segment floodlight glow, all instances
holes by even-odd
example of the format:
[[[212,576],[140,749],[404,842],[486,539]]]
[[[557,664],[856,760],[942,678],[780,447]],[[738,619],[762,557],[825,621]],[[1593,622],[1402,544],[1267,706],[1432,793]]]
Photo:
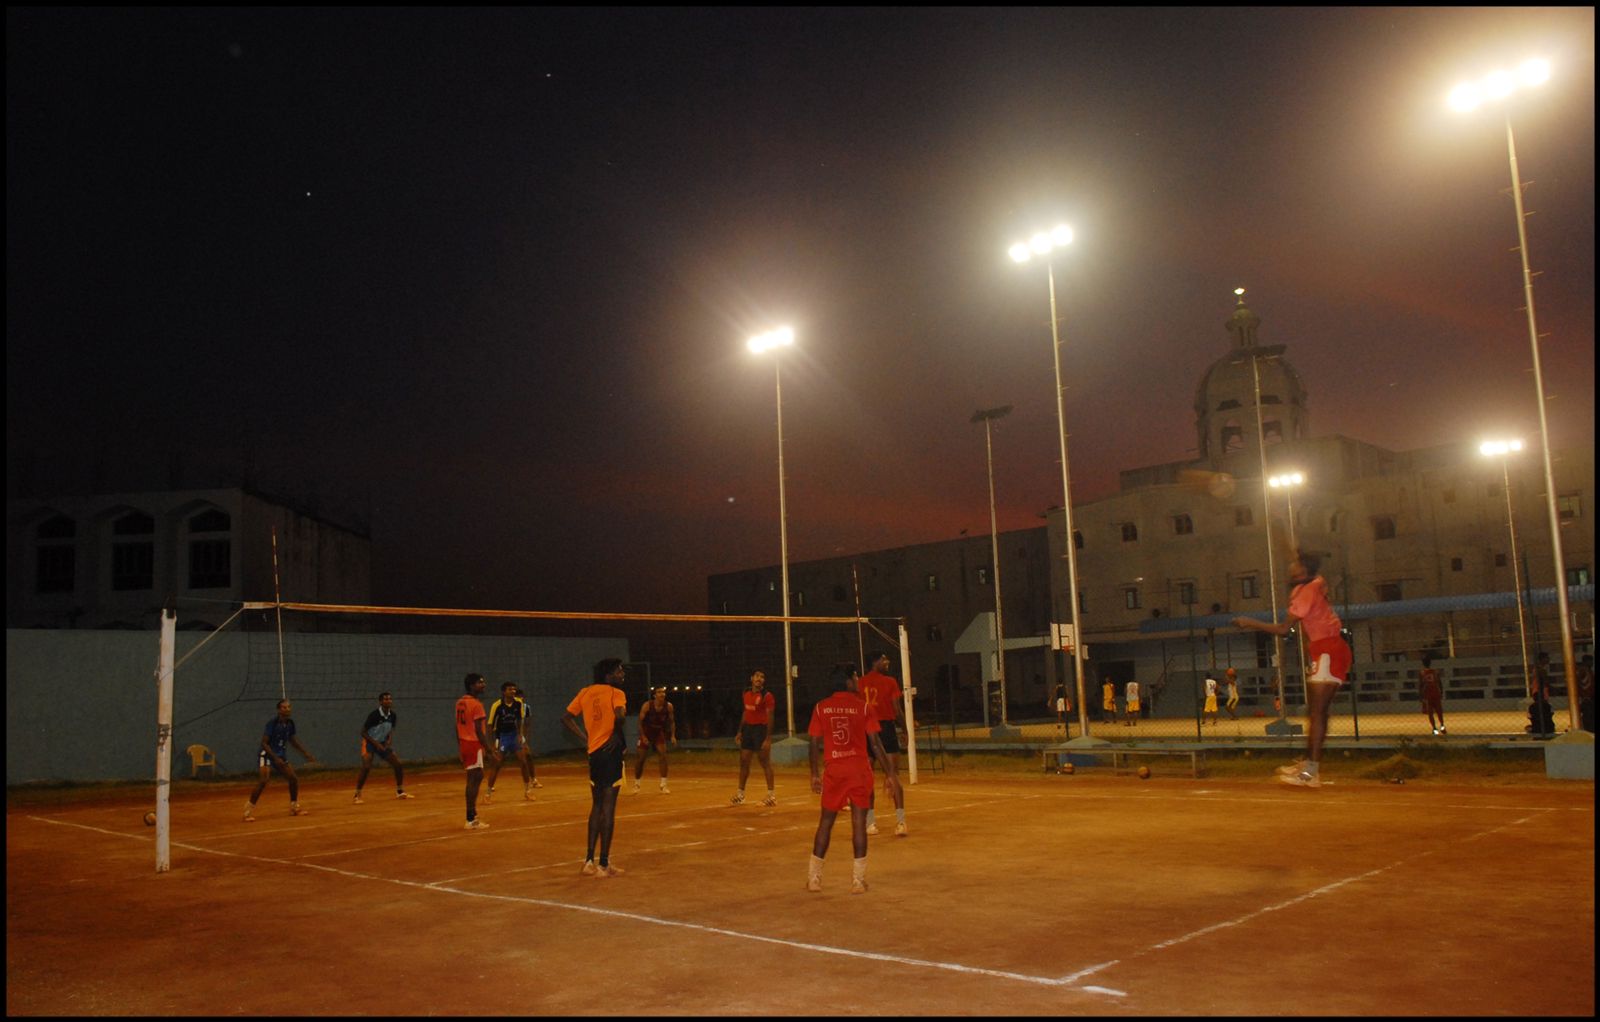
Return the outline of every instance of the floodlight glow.
[[[1056,247],[1060,247],[1068,245],[1072,243],[1074,239],[1074,234],[1071,228],[1064,223],[1055,227],[1051,232],[1051,239]]]
[[[777,347],[794,345],[795,335],[792,328],[784,326],[750,338],[747,342],[748,349],[753,353],[758,354]]]
[[[1298,486],[1304,483],[1305,478],[1303,474],[1298,472],[1293,472],[1282,475],[1270,477],[1268,481],[1271,488],[1286,488],[1292,486]]]
[[[1511,453],[1520,452],[1523,448],[1523,443],[1519,438],[1510,440],[1493,440],[1483,442],[1480,446],[1480,453],[1489,457],[1504,456]]]
[[[1235,288],[1233,293],[1237,296],[1242,298],[1245,293],[1246,288],[1240,287]]]
[[[1551,74],[1549,62],[1542,59],[1531,59],[1523,63],[1518,69],[1517,75],[1522,85],[1535,86],[1543,84],[1549,80]]]
[[[1053,248],[1049,234],[1041,232],[1032,236],[1029,243],[1033,252],[1042,255],[1047,254]]]
[[[1449,95],[1448,102],[1451,108],[1463,112],[1468,112],[1476,108],[1482,101],[1477,87],[1469,82],[1458,85]]]
[[[1509,95],[1515,88],[1515,80],[1510,73],[1503,71],[1495,71],[1486,77],[1481,85],[1485,94],[1494,99],[1502,99]]]
[[[1010,247],[1008,251],[1009,256],[1017,263],[1025,263],[1031,258],[1032,253],[1029,247],[1026,243],[1019,242]]]

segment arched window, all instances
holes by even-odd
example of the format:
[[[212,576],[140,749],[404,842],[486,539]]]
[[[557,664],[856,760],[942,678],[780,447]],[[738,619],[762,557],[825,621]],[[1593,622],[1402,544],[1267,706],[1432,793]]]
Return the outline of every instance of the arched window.
[[[112,522],[111,589],[118,591],[143,591],[153,589],[154,545],[154,517],[142,512],[133,511],[124,514]]]
[[[189,562],[188,585],[189,589],[227,588],[231,586],[231,518],[226,512],[216,508],[208,508],[193,515],[188,519],[187,526],[190,536],[188,547]]]

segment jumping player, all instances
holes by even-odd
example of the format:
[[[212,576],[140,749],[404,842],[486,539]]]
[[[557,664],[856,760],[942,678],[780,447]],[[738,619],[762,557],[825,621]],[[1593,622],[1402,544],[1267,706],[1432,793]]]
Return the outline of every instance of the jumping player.
[[[391,692],[382,692],[378,698],[378,706],[367,717],[361,731],[359,751],[361,760],[353,802],[360,805],[363,801],[362,792],[375,756],[388,762],[394,773],[398,799],[409,799],[414,797],[405,792],[403,781],[403,763],[392,748],[397,720]]]
[[[866,812],[875,788],[869,759],[873,754],[886,761],[887,755],[879,739],[880,721],[859,694],[858,672],[854,665],[840,664],[832,674],[832,695],[816,704],[808,729],[810,738],[809,753],[812,792],[821,795],[821,812],[809,864],[806,890],[820,893],[824,861],[838,812],[848,804],[851,810],[853,860],[851,894],[866,893],[866,859],[868,847]]]
[[[1217,680],[1208,674],[1204,681],[1204,698],[1203,713],[1204,719],[1212,725],[1216,725],[1218,721],[1218,685]]]
[[[485,804],[492,803],[496,781],[504,759],[514,757],[519,761],[524,783],[524,799],[530,801],[534,799],[532,766],[526,732],[527,718],[527,706],[518,696],[517,686],[510,681],[501,686],[501,697],[488,710],[488,731],[493,738],[498,755],[489,772],[487,792],[484,797]]]
[[[489,823],[477,817],[477,797],[483,778],[483,766],[486,755],[491,761],[498,763],[499,758],[485,730],[486,713],[481,700],[487,682],[481,674],[467,673],[464,679],[466,694],[459,698],[455,708],[455,714],[460,760],[466,772],[466,829],[473,830],[487,828]]]
[[[775,707],[774,694],[764,691],[765,675],[761,670],[753,670],[750,675],[750,688],[742,693],[743,711],[739,730],[740,766],[738,790],[731,800],[732,805],[742,805],[745,800],[745,789],[753,756],[759,756],[767,784],[767,795],[761,804],[767,806],[776,806],[773,768],[770,759],[771,738],[771,722]]]
[[[1326,581],[1318,575],[1320,557],[1303,551],[1289,566],[1292,589],[1285,621],[1279,623],[1267,623],[1244,617],[1234,618],[1236,627],[1284,636],[1299,622],[1308,644],[1307,662],[1311,669],[1306,682],[1308,705],[1307,757],[1300,762],[1279,769],[1279,780],[1292,785],[1314,788],[1320,787],[1319,764],[1333,700],[1346,679],[1352,662],[1351,650],[1341,635],[1342,623],[1328,600]]]
[[[1427,653],[1421,657],[1422,667],[1419,672],[1419,695],[1433,734],[1437,736],[1446,734],[1442,701],[1442,685],[1440,672],[1432,667],[1432,653]]]
[[[885,755],[876,761],[883,765],[885,789],[892,797],[896,812],[895,837],[908,836],[905,809],[905,798],[898,772],[898,754],[900,750],[897,727],[900,717],[901,690],[898,681],[887,673],[889,658],[886,652],[875,652],[870,660],[871,670],[858,680],[858,690],[879,725],[879,743]],[[876,834],[875,807],[869,804],[867,815],[867,834]]]
[[[651,750],[655,751],[659,759],[659,793],[670,793],[668,785],[668,763],[667,750],[668,744],[677,745],[674,706],[666,700],[667,691],[665,687],[655,687],[652,692],[651,699],[640,707],[638,752],[632,788],[632,792],[636,794],[640,792],[640,781],[645,762]]]
[[[259,744],[259,781],[248,801],[243,818],[245,822],[254,822],[253,811],[274,770],[288,781],[291,815],[306,815],[306,811],[298,804],[298,777],[287,759],[287,745],[292,744],[308,762],[315,762],[315,757],[304,748],[296,737],[296,727],[291,718],[292,704],[286,699],[278,702],[276,715],[268,721]]]
[[[621,659],[608,658],[595,663],[592,684],[583,688],[569,705],[562,721],[567,730],[587,744],[592,802],[588,823],[586,856],[581,875],[603,878],[620,876],[625,871],[610,864],[609,855],[613,834],[616,804],[622,778],[625,743],[623,734],[626,711],[626,696],[622,688],[625,671]],[[594,858],[597,839],[600,845],[598,864]]]

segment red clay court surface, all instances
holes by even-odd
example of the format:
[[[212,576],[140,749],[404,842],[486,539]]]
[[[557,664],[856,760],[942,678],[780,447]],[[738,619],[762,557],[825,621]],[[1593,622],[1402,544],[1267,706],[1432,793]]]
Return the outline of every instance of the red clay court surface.
[[[1475,787],[1342,780],[1313,792],[1258,779],[1114,778],[1090,769],[1065,778],[1014,771],[929,775],[909,791],[910,837],[871,840],[868,894],[851,896],[848,822],[836,826],[821,895],[802,890],[818,805],[800,769],[779,770],[777,808],[758,806],[765,789],[754,779],[743,807],[730,807],[734,773],[702,767],[673,770],[671,795],[658,794],[651,763],[640,795],[622,794],[612,859],[627,875],[603,880],[580,877],[588,785],[576,762],[542,765],[538,802],[524,803],[516,777],[505,776],[486,831],[465,832],[460,771],[421,772],[404,803],[375,771],[364,806],[350,804],[353,776],[313,773],[301,793],[310,815],[290,818],[285,787],[274,779],[250,824],[240,821],[247,783],[185,785],[173,797],[173,872],[157,876],[145,794],[13,809],[7,812],[7,1014],[173,1015],[438,1014],[773,1014],[1594,1015],[1594,811],[1592,783]]]

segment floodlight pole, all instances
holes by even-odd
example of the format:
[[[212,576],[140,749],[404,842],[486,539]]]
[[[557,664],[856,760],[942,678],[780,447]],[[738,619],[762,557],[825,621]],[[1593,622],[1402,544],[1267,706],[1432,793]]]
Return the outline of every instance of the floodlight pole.
[[[790,589],[787,542],[785,480],[783,446],[781,391],[781,358],[774,357],[777,411],[780,518],[781,576],[782,595],[785,679],[786,687],[786,719],[789,739],[795,738],[794,717],[794,679],[790,617]]]
[[[1010,413],[1011,405],[997,408],[980,410],[974,413],[970,422],[982,421],[985,427],[989,506],[991,523],[992,565],[992,582],[995,592],[995,653],[1000,695],[1000,727],[1009,728],[1002,606],[1001,579],[992,453],[992,422]]]
[[[1064,413],[1063,385],[1061,376],[1059,322],[1052,258],[1047,258],[1055,384],[1055,392],[1059,431],[1063,493],[1063,507],[1069,590],[1068,596],[1073,622],[1073,655],[1079,714],[1080,738],[1087,739],[1090,735],[1085,695],[1084,661],[1083,657],[1084,631],[1081,620],[1070,490],[1067,431]]]
[[[1271,620],[1275,626],[1278,622],[1277,588],[1275,566],[1275,555],[1272,542],[1270,487],[1266,466],[1264,432],[1258,353],[1252,345],[1250,359],[1253,378],[1258,437],[1258,445],[1268,558]],[[1274,631],[1273,638],[1278,717],[1268,728],[1268,733],[1288,733],[1286,710],[1282,637]]]
[[[1555,484],[1553,473],[1534,299],[1520,177],[1511,122],[1507,114],[1506,127],[1513,200],[1516,214],[1527,320],[1538,408],[1546,499],[1555,575],[1554,581],[1560,618],[1564,675],[1568,698],[1569,730],[1575,732],[1580,728],[1575,656]]]
[[[1519,643],[1523,673],[1525,693],[1531,694],[1531,675],[1524,608],[1522,583],[1518,561],[1517,547],[1508,463],[1508,455],[1502,455],[1503,485],[1506,496],[1508,529],[1510,540],[1510,557],[1512,562],[1518,623]]]

